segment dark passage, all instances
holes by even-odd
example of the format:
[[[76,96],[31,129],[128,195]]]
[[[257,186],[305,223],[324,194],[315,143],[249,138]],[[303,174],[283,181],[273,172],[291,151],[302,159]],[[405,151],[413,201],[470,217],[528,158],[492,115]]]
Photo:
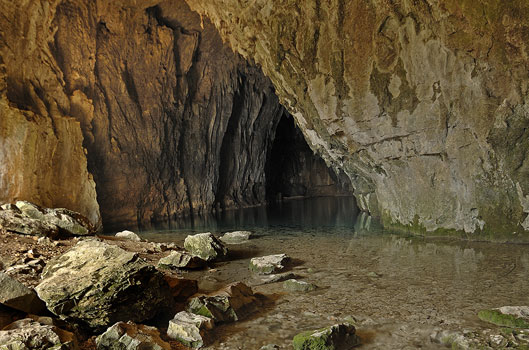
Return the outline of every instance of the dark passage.
[[[294,123],[294,118],[290,114],[285,113],[278,124],[273,145],[268,157],[266,167],[266,174],[267,182],[266,189],[268,201],[281,198],[296,197],[334,196],[343,195],[352,195],[350,183],[345,174],[337,176],[332,169],[328,168],[322,158],[314,154],[306,142],[301,132]]]

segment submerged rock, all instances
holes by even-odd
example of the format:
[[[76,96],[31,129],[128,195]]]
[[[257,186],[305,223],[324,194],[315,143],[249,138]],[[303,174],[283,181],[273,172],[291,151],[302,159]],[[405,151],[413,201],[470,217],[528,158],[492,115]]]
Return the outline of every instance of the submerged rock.
[[[227,286],[225,289],[210,295],[196,297],[191,300],[188,307],[189,312],[211,318],[217,322],[232,322],[237,321],[245,317],[251,313],[260,305],[260,301],[255,297],[251,288],[240,282],[236,282]]]
[[[49,310],[62,318],[81,323],[95,329],[100,329],[118,321],[129,321],[140,322],[152,317],[163,308],[169,306],[172,302],[172,297],[162,274],[133,253],[127,252],[116,246],[93,240],[88,240],[80,242],[64,254],[50,261],[44,270],[42,276],[43,280],[36,288],[39,297],[45,301]]]
[[[251,259],[249,267],[251,271],[260,274],[271,274],[279,272],[285,268],[285,264],[291,259],[285,254],[279,254],[273,255],[253,258]]]
[[[202,268],[208,263],[201,258],[190,254],[185,252],[172,251],[169,255],[165,257],[160,259],[158,263],[158,267],[173,269],[183,268],[190,269]]]
[[[212,234],[210,232],[187,236],[184,242],[184,248],[193,255],[197,256],[209,262],[215,260],[221,260],[225,258],[228,252],[224,245]]]
[[[283,283],[283,288],[291,292],[306,292],[313,291],[317,289],[317,285],[303,281],[299,281],[295,279],[289,279]]]
[[[356,331],[354,326],[349,324],[337,324],[330,327],[324,328],[319,330],[303,332],[297,335],[293,339],[293,346],[294,350],[348,350],[360,344],[360,339],[355,333]]]
[[[5,350],[43,350],[47,349],[58,350],[78,350],[77,340],[74,334],[58,328],[52,325],[42,324],[29,318],[17,321],[5,327],[0,333],[0,349]]]
[[[249,231],[236,231],[232,232],[227,232],[221,237],[220,238],[221,241],[227,244],[239,244],[247,242],[251,237],[252,235],[253,234]]]
[[[116,233],[115,237],[117,237],[123,239],[137,242],[141,242],[142,240],[137,234],[131,231],[126,230],[124,231],[123,231]]]
[[[478,313],[478,317],[482,320],[500,326],[514,328],[522,328],[529,329],[529,306],[505,306],[497,309],[483,310]]]
[[[170,350],[171,348],[170,344],[162,340],[159,332],[156,328],[143,325],[138,325],[132,322],[118,322],[109,328],[102,334],[96,338],[97,350]]]
[[[20,282],[4,273],[0,272],[0,303],[9,307],[28,313],[37,314],[45,309],[44,303],[40,300],[34,291],[28,288]]]
[[[186,346],[193,348],[201,348],[205,343],[204,338],[206,330],[211,330],[214,326],[214,322],[211,318],[183,311],[176,314],[174,318],[170,320],[167,333],[170,338],[178,341]]]
[[[15,205],[3,206],[4,209],[0,210],[0,226],[10,232],[28,235],[42,236],[52,238],[57,238],[61,236],[83,236],[95,233],[95,229],[88,219],[78,213],[62,208],[55,209],[43,208],[32,203],[24,201],[18,201]]]

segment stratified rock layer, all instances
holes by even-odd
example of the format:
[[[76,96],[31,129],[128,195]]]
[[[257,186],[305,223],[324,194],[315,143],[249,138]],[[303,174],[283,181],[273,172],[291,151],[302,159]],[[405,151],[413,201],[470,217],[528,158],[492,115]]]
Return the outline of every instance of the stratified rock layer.
[[[347,174],[354,184],[360,207],[382,217],[385,225],[395,225],[416,231],[453,231],[520,234],[529,230],[529,118],[528,77],[529,47],[527,43],[529,4],[524,1],[509,2],[494,0],[401,1],[377,0],[288,1],[188,0],[190,7],[212,19],[224,38],[235,50],[256,61],[271,79],[283,103],[292,113],[312,148],[320,153],[326,161]]]

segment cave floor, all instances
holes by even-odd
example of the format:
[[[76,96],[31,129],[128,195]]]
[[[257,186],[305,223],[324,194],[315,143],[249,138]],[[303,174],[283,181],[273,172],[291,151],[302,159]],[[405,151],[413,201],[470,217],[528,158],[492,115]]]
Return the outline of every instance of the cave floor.
[[[185,273],[185,277],[198,279],[200,290],[213,291],[233,281],[243,281],[253,286],[254,292],[263,294],[270,303],[250,318],[236,323],[217,326],[206,349],[256,349],[267,344],[277,344],[283,349],[291,348],[292,338],[301,331],[321,328],[346,320],[354,319],[363,344],[361,349],[435,349],[444,347],[431,339],[431,335],[439,331],[454,331],[479,340],[480,344],[489,343],[491,337],[500,332],[499,328],[480,321],[476,315],[480,310],[510,305],[528,305],[529,275],[529,251],[526,245],[471,242],[452,239],[409,237],[384,232],[361,230],[350,227],[297,227],[274,225],[254,229],[255,237],[246,243],[228,246],[231,253],[230,261],[217,264],[207,271]],[[304,280],[318,285],[320,289],[307,293],[288,293],[282,287],[282,282],[258,286],[248,270],[250,257],[286,253],[294,260],[290,270]],[[148,239],[159,241],[171,240],[182,244],[186,233],[166,232],[145,234]]]

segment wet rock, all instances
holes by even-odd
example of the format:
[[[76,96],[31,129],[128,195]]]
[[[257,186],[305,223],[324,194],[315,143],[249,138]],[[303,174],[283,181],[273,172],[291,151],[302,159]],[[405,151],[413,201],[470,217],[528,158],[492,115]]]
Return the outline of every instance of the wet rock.
[[[189,312],[211,318],[216,322],[232,322],[237,321],[245,317],[251,313],[260,305],[260,301],[255,297],[251,288],[240,282],[236,282],[227,286],[226,288],[216,293],[205,296],[199,296],[192,299],[189,304],[188,309]]]
[[[165,257],[160,259],[158,263],[158,267],[173,269],[183,268],[188,269],[192,269],[201,268],[205,266],[207,262],[201,258],[197,256],[192,255],[186,252],[172,251],[169,255]]]
[[[156,328],[143,325],[138,325],[132,322],[118,322],[109,328],[102,334],[96,338],[97,350],[170,350],[171,346],[160,338],[160,333]]]
[[[299,276],[292,272],[287,272],[283,273],[267,275],[260,275],[254,276],[251,280],[251,284],[255,286],[260,285],[275,283],[298,278],[298,277]]]
[[[193,348],[199,348],[204,345],[205,331],[214,328],[214,322],[211,318],[183,311],[176,314],[174,318],[169,322],[167,333],[170,338],[178,341],[186,346]]]
[[[45,309],[44,304],[38,297],[34,291],[28,288],[20,282],[4,273],[0,272],[0,303],[9,307],[28,313],[37,314]]]
[[[279,272],[285,268],[285,264],[291,259],[285,254],[279,254],[273,255],[253,258],[251,259],[249,267],[251,271],[260,274],[271,274]]]
[[[232,232],[228,232],[223,235],[220,239],[223,243],[230,244],[239,244],[247,242],[251,237],[252,235],[253,234],[249,231],[236,231]]]
[[[482,320],[500,326],[504,327],[517,328],[529,328],[529,306],[505,306],[497,309],[483,310],[478,313],[478,317]]]
[[[288,291],[293,292],[308,292],[313,291],[317,289],[317,285],[303,281],[300,281],[295,279],[291,279],[284,282],[283,283],[283,288]]]
[[[215,260],[221,260],[225,258],[228,252],[222,243],[212,234],[210,232],[187,236],[184,242],[184,248],[193,255],[197,256],[209,262]]]
[[[338,324],[325,328],[319,330],[303,332],[297,335],[293,339],[293,346],[294,350],[348,350],[360,344],[360,340],[356,334],[355,327],[349,324]]]
[[[78,350],[77,340],[73,333],[60,329],[52,325],[42,324],[29,318],[17,321],[5,327],[0,333],[0,349],[5,350],[42,350],[47,349]]]
[[[123,231],[116,233],[115,237],[117,237],[123,239],[137,242],[141,242],[142,240],[137,234],[131,231],[126,230],[124,231]]]
[[[164,277],[168,285],[172,295],[175,300],[180,301],[185,301],[191,296],[198,292],[198,282],[195,280],[180,278],[171,277],[166,275]]]
[[[118,247],[94,240],[83,240],[62,255],[50,261],[44,270],[42,276],[43,280],[36,288],[39,297],[46,302],[48,309],[55,314],[63,318],[86,325],[94,329],[100,329],[119,321],[129,321],[139,322],[153,317],[157,312],[171,304],[172,298],[168,287],[161,273],[141,259],[136,254],[125,251]]]

